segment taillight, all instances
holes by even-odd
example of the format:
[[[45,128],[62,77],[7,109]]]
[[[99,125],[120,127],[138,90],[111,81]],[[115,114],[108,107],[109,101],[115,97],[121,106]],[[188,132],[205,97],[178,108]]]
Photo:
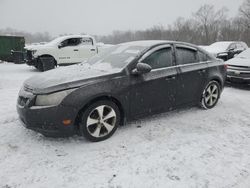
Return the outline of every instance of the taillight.
[[[227,70],[228,66],[229,65],[225,64],[224,65],[225,70]]]

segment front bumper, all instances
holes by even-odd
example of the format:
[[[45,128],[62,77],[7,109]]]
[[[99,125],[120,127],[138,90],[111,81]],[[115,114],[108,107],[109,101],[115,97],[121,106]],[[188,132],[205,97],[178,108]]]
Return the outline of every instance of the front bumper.
[[[26,64],[30,66],[34,66],[37,65],[37,58],[33,58],[35,59],[29,59],[31,60],[26,59],[25,62]]]
[[[20,120],[25,127],[29,129],[33,130],[42,134],[45,136],[52,137],[62,137],[71,136],[75,134],[77,134],[77,129],[75,125],[75,121],[77,113],[77,111],[72,107],[68,107],[61,105],[50,107],[39,108],[37,107],[30,107],[30,103],[36,98],[30,94],[28,95],[20,95],[19,93],[19,96],[17,104],[17,110],[19,117]],[[64,125],[63,122],[65,120],[71,120],[71,123],[67,125]],[[21,92],[24,93],[26,92]]]
[[[231,76],[227,76],[227,77],[226,81],[232,83],[241,84],[245,84],[250,85],[250,78],[246,78]]]
[[[227,72],[227,82],[239,84],[250,84],[250,71],[242,69],[240,71],[239,67],[238,69],[229,69]]]
[[[26,53],[26,57],[25,62],[27,65],[34,66],[37,64],[37,57],[36,59],[33,55],[33,52],[31,50],[27,50]]]

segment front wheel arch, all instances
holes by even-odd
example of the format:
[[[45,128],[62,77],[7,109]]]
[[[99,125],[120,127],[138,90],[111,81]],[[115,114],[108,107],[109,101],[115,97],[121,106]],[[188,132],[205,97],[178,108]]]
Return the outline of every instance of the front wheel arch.
[[[92,99],[81,108],[78,113],[75,120],[76,129],[79,130],[79,126],[80,118],[82,114],[90,105],[99,101],[106,100],[114,102],[118,107],[120,112],[120,125],[124,125],[126,117],[125,116],[125,112],[123,107],[119,100],[112,96],[101,96],[97,97],[93,99]]]
[[[44,55],[40,55],[39,54],[38,59],[42,57],[50,57],[54,59],[55,66],[57,66],[57,62],[54,56],[49,54],[42,54]]]

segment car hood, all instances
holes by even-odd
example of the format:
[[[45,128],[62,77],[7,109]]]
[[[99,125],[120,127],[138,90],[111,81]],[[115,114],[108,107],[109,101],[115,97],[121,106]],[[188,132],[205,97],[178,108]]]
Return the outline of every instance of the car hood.
[[[223,53],[227,51],[226,50],[222,48],[216,48],[208,46],[208,47],[203,48],[210,53],[213,54]]]
[[[75,65],[60,68],[42,73],[39,75],[34,76],[28,79],[24,82],[24,88],[25,88],[35,94],[46,94],[51,93],[62,90],[74,88],[86,85],[100,81],[104,80],[106,75],[107,76],[112,74],[116,74],[120,72],[115,69],[105,70],[101,70],[95,69],[88,65],[81,64]]]
[[[53,47],[54,46],[49,44],[49,43],[47,44],[33,45],[31,45],[25,46],[26,51],[27,50],[32,50],[30,51],[37,50],[44,49]]]
[[[230,65],[241,66],[250,67],[250,59],[248,58],[247,58],[236,57],[226,62],[226,64]]]

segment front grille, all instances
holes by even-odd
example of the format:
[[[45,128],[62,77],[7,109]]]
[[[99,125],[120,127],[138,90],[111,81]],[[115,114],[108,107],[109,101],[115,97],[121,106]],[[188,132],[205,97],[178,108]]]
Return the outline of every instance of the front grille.
[[[27,51],[27,56],[26,57],[28,61],[32,60],[33,58],[32,51],[28,50]]]
[[[26,97],[19,96],[18,100],[18,104],[21,106],[25,106],[29,100],[29,98],[24,98]]]
[[[27,97],[19,96],[18,99],[18,104],[23,107],[26,106],[26,107],[30,107],[34,105],[35,101],[35,96],[29,98]]]
[[[228,66],[227,75],[230,76],[241,78],[250,78],[250,67],[244,66],[240,66],[230,65]]]
[[[250,67],[246,66],[242,66],[228,65],[228,69],[230,70],[237,71],[249,71],[250,73]]]
[[[34,104],[35,96],[32,92],[33,92],[33,89],[27,85],[24,85],[22,89],[19,92],[18,103],[19,105],[24,107],[25,106],[29,107],[33,105]]]

